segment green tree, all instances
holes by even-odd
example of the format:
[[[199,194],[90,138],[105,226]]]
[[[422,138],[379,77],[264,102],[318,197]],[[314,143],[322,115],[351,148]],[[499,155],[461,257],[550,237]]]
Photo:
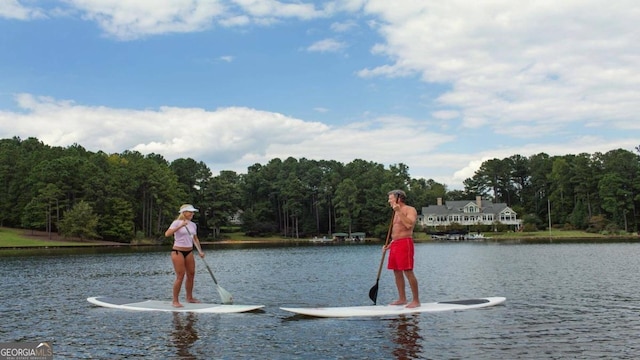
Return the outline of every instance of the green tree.
[[[241,201],[240,206],[243,211],[242,218],[242,227],[246,234],[253,235],[264,235],[277,233],[278,229],[277,215],[274,211],[272,199],[272,194],[276,193],[273,181],[270,177],[272,172],[265,166],[258,164],[254,164],[248,168],[247,174],[240,176],[240,181],[239,186],[241,193]]]
[[[288,232],[292,237],[299,238],[299,226],[300,218],[303,213],[303,208],[302,204],[305,199],[304,183],[294,174],[290,173],[286,180],[282,185],[281,194],[282,192],[283,205],[282,203],[283,211],[283,215],[285,219],[285,236]]]
[[[618,227],[627,231],[631,228],[638,231],[638,208],[640,201],[640,157],[624,149],[617,149],[607,152],[601,156],[603,169],[605,175],[601,178],[599,185],[600,196],[602,199],[602,208],[612,216],[612,220],[618,225]]]
[[[492,197],[497,202],[506,202],[509,206],[511,202],[511,194],[514,192],[511,178],[512,168],[509,160],[492,159],[487,161],[483,162],[481,166],[471,179],[467,179],[463,182],[465,186],[465,192],[487,198],[490,192],[493,196]]]
[[[134,230],[134,213],[130,202],[122,198],[116,197],[106,199],[105,211],[97,228],[103,239],[124,242],[129,242],[135,237]]]
[[[341,227],[344,232],[348,221],[352,230],[363,231],[376,234],[376,225],[386,222],[382,218],[385,206],[386,192],[395,187],[404,186],[403,170],[405,170],[403,165],[393,166],[388,170],[381,164],[360,159],[356,159],[344,166],[344,175],[341,181],[335,189],[333,194],[334,212],[336,216],[336,227]],[[346,185],[355,187],[354,200],[349,199],[346,204],[338,205],[337,200],[346,192],[339,193],[340,187],[344,187],[347,180],[351,180],[351,184]],[[349,219],[344,219],[345,211],[350,213]],[[351,202],[354,202],[353,208],[347,209],[345,205],[351,206]],[[390,185],[391,179],[397,179]],[[339,217],[343,217],[341,221],[337,221]]]
[[[529,162],[531,178],[530,183],[531,188],[525,191],[526,196],[524,200],[523,204],[528,213],[536,216],[541,219],[548,219],[548,210],[549,198],[551,191],[551,182],[548,176],[552,171],[553,159],[547,153],[541,153],[530,156]]]
[[[59,223],[60,233],[66,237],[78,237],[81,239],[89,239],[98,238],[99,236],[96,230],[98,224],[99,218],[93,211],[92,207],[86,202],[81,201],[66,212],[64,218]]]
[[[361,209],[357,201],[358,189],[353,180],[349,179],[346,179],[341,182],[336,191],[334,201],[338,217],[338,223],[342,228],[347,229],[349,236],[352,232],[352,226],[353,218],[357,217]]]
[[[212,173],[205,163],[189,158],[182,158],[172,161],[169,167],[176,174],[179,185],[186,195],[186,198],[182,200],[182,202],[196,204],[202,201],[201,197],[207,183],[209,183],[212,178]]]
[[[320,233],[332,234],[335,229],[335,205],[333,201],[334,193],[338,186],[344,178],[344,166],[341,162],[322,160],[319,164],[322,173],[322,177],[319,183],[318,193],[316,206],[319,206],[318,212],[319,212]]]
[[[49,209],[47,205],[36,198],[33,198],[22,211],[21,224],[23,228],[34,230],[39,229],[45,229],[48,221],[50,217]]]
[[[15,137],[12,139],[0,139],[0,226],[17,225],[16,217],[15,219],[17,197],[15,192],[10,191],[18,184],[19,170],[19,165],[21,160],[20,155],[20,139]],[[22,223],[26,220],[23,216]],[[30,220],[28,223],[32,223]]]
[[[588,226],[588,219],[595,214],[596,208],[594,201],[598,200],[598,185],[601,175],[598,169],[600,168],[590,154],[582,153],[576,156],[572,164],[572,177],[570,181],[573,187],[575,198],[575,208],[570,220],[577,228],[584,229]]]
[[[573,186],[570,180],[571,180],[572,176],[570,163],[571,159],[571,156],[559,157],[554,159],[551,173],[548,175],[551,186],[551,192],[549,196],[551,206],[551,210],[553,215],[552,220],[555,220],[555,223],[562,224],[566,223],[574,205],[573,198]]]
[[[167,225],[175,218],[176,210],[184,201],[185,195],[183,189],[178,183],[176,174],[169,168],[168,163],[161,155],[151,154],[144,156],[138,152],[125,151],[121,156],[126,167],[124,171],[133,187],[130,199],[135,216],[134,221],[136,234],[139,230],[146,237],[154,238],[162,235]]]
[[[229,219],[241,210],[242,199],[242,195],[240,187],[240,178],[234,171],[221,171],[219,175],[203,183],[202,198],[198,203],[203,204],[201,205],[200,224],[204,223],[209,228],[213,229],[213,237],[216,238],[220,236],[221,227],[229,225]]]
[[[25,140],[16,137],[3,140],[0,146],[0,183],[4,187],[0,190],[3,194],[0,203],[0,223],[4,226],[19,226],[21,222],[22,210],[31,202],[32,198],[38,196],[38,186],[30,181],[40,163],[61,156],[61,149],[48,146],[33,137]]]

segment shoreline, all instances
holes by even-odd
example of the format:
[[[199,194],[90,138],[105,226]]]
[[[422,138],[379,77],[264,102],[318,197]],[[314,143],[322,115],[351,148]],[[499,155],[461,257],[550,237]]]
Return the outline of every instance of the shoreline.
[[[415,240],[415,244],[428,243],[462,243],[485,244],[519,244],[584,243],[627,242],[636,243],[640,242],[640,237],[604,237],[600,238],[576,237],[556,237],[548,238],[539,237],[535,238],[529,237],[527,238],[510,238],[471,240]],[[219,246],[237,246],[252,245],[277,246],[298,245],[321,246],[351,246],[381,244],[382,240],[372,240],[364,242],[315,242],[310,239],[286,240],[270,239],[272,240],[226,240],[207,242],[201,242],[202,246],[214,247]],[[71,242],[68,244],[61,244],[49,245],[45,244],[37,245],[15,246],[0,246],[0,252],[11,250],[74,249],[105,248],[158,248],[165,247],[170,248],[172,244],[159,244],[145,243],[137,244],[100,241],[84,241],[82,242]]]
[[[171,243],[154,243],[150,241],[127,243],[97,240],[84,240],[77,238],[66,238],[54,233],[50,234],[44,231],[24,230],[18,230],[20,236],[40,243],[21,246],[0,246],[0,251],[6,250],[69,248],[88,248],[127,247],[132,248],[141,247],[169,247]],[[454,240],[424,238],[414,239],[414,243],[526,243],[597,242],[640,242],[640,236],[636,235],[584,236],[551,236],[547,234],[536,236],[518,236],[514,234],[508,237],[489,237],[480,239]],[[383,243],[382,239],[366,239],[360,242],[330,241],[315,241],[311,238],[297,239],[263,238],[258,239],[249,239],[237,240],[229,239],[214,241],[201,241],[202,246],[231,246],[254,245],[272,245],[276,246],[293,245],[313,245],[317,246],[340,245],[352,245],[375,244]]]

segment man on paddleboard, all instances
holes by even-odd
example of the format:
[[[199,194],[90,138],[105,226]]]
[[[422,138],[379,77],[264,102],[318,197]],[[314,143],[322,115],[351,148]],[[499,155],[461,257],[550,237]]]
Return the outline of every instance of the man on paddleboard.
[[[384,248],[389,250],[388,269],[393,270],[398,293],[398,299],[392,302],[391,305],[406,305],[407,308],[414,308],[420,306],[418,286],[418,282],[413,271],[414,265],[414,255],[413,230],[417,220],[417,212],[415,208],[406,204],[406,195],[404,191],[400,190],[393,190],[388,193],[388,201],[394,212],[391,234],[391,242]],[[412,301],[408,302],[405,290],[405,276],[412,293]]]

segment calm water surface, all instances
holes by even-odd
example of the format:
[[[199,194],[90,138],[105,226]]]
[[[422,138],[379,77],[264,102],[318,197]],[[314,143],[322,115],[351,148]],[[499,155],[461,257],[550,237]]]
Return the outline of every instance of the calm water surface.
[[[170,299],[173,276],[168,249],[150,251],[96,250],[84,253],[65,251],[47,255],[9,256],[0,252],[0,272],[2,279],[0,290],[0,342],[51,341],[56,359],[398,359],[632,359],[640,357],[640,291],[638,287],[640,244],[632,243],[508,245],[492,243],[416,244],[416,269],[423,302],[494,296],[507,296],[505,305],[485,309],[383,318],[315,319],[290,314],[280,310],[279,306],[336,306],[371,305],[367,292],[374,285],[381,254],[379,245],[312,246],[208,249],[208,260],[220,284],[233,295],[237,304],[265,304],[263,311],[239,314],[182,314],[124,311],[97,307],[85,301],[88,296],[108,295],[122,297]],[[219,302],[217,291],[203,264],[198,262],[195,295],[203,301]],[[393,301],[395,293],[391,272],[383,270],[378,298],[380,304]]]

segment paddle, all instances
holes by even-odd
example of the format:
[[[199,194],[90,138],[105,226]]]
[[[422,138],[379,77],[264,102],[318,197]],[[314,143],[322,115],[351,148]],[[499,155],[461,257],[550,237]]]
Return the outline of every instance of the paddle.
[[[210,267],[204,258],[201,258],[205,265],[214,282],[216,286],[221,299],[222,304],[231,304],[233,303],[233,299],[231,294],[220,286],[217,281]]]
[[[376,280],[376,284],[370,289],[369,293],[369,297],[373,302],[375,306],[377,302],[378,289],[379,285],[379,281],[386,253],[386,248],[383,252],[378,271]],[[385,243],[385,247],[388,246],[391,234],[395,212],[392,212],[391,218],[389,226],[388,232]]]
[[[209,265],[204,258],[201,257],[201,258],[205,265],[216,286],[216,287],[221,299],[222,304],[232,304],[233,302],[233,298],[231,294],[220,286],[217,281]],[[190,236],[193,238],[193,235],[188,228],[189,227],[185,227]]]

